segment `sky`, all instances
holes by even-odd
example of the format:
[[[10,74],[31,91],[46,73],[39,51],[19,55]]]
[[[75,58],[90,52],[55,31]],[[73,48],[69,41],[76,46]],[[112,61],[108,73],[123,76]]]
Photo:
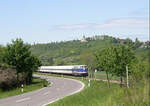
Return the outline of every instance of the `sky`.
[[[95,35],[110,35],[114,37],[125,38],[129,38],[133,40],[137,37],[140,41],[145,41],[149,40],[149,0],[0,0],[0,44],[4,45],[8,43],[17,38],[20,38],[26,42],[31,44],[36,43],[47,43],[57,41],[63,41],[81,39],[83,35],[89,37]]]

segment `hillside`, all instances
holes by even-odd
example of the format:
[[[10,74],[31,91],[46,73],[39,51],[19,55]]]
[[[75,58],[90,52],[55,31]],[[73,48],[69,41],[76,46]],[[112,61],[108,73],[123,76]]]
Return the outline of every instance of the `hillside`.
[[[32,53],[38,56],[41,60],[44,66],[45,65],[55,65],[72,64],[80,64],[80,54],[85,51],[90,50],[94,50],[92,51],[99,49],[106,47],[105,46],[113,44],[113,43],[115,39],[111,37],[106,36],[105,39],[106,40],[88,40],[88,42],[81,42],[78,40],[62,42],[55,43],[41,44],[32,45],[31,49]]]
[[[91,40],[91,38],[86,38],[88,42],[81,42],[80,40],[76,40],[63,42],[55,42],[44,44],[36,44],[31,46],[31,49],[32,53],[39,57],[41,60],[43,65],[66,65],[77,64],[81,64],[80,57],[80,55],[84,52],[88,52],[89,50],[94,51],[101,49],[107,47],[105,46],[114,45],[120,43],[121,40],[113,37],[107,36],[103,36],[104,39],[99,39],[98,36],[95,36],[95,38]],[[148,53],[146,49],[137,49],[135,52],[139,58],[139,59],[143,59],[142,56],[143,55],[145,56],[144,59],[147,58]],[[126,41],[129,41],[129,39],[126,39]]]

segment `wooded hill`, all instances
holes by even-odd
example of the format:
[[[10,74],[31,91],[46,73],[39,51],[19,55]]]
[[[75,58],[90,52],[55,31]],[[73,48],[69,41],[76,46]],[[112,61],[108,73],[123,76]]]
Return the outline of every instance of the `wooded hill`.
[[[78,64],[82,64],[80,58],[82,53],[84,56],[84,53],[91,51],[94,52],[96,51],[104,48],[111,45],[114,45],[122,43],[122,44],[126,44],[135,49],[135,52],[138,57],[138,58],[144,60],[149,58],[147,58],[148,54],[148,49],[143,48],[139,48],[143,43],[137,40],[135,41],[137,42],[132,42],[132,40],[128,39],[122,39],[116,38],[109,36],[106,35],[102,36],[96,36],[89,38],[91,37],[86,38],[87,42],[81,42],[80,40],[76,40],[60,42],[55,42],[44,44],[35,44],[31,46],[31,52],[37,56],[38,56],[41,61],[42,61],[42,65],[69,65]],[[103,37],[103,39],[100,39],[100,37]]]

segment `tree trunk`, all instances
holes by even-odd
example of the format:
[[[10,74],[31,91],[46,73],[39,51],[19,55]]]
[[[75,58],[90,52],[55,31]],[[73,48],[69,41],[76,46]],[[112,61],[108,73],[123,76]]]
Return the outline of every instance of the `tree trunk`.
[[[106,72],[107,78],[108,85],[107,83],[108,87],[109,89],[110,87],[110,82],[107,70]]]
[[[122,88],[123,81],[122,74],[121,72],[120,77],[120,87]]]

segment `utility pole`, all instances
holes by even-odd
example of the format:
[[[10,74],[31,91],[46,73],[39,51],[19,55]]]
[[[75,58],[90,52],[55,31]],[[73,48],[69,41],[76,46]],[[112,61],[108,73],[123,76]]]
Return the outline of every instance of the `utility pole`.
[[[127,88],[129,88],[128,76],[128,66],[126,66],[126,76],[127,84]]]

